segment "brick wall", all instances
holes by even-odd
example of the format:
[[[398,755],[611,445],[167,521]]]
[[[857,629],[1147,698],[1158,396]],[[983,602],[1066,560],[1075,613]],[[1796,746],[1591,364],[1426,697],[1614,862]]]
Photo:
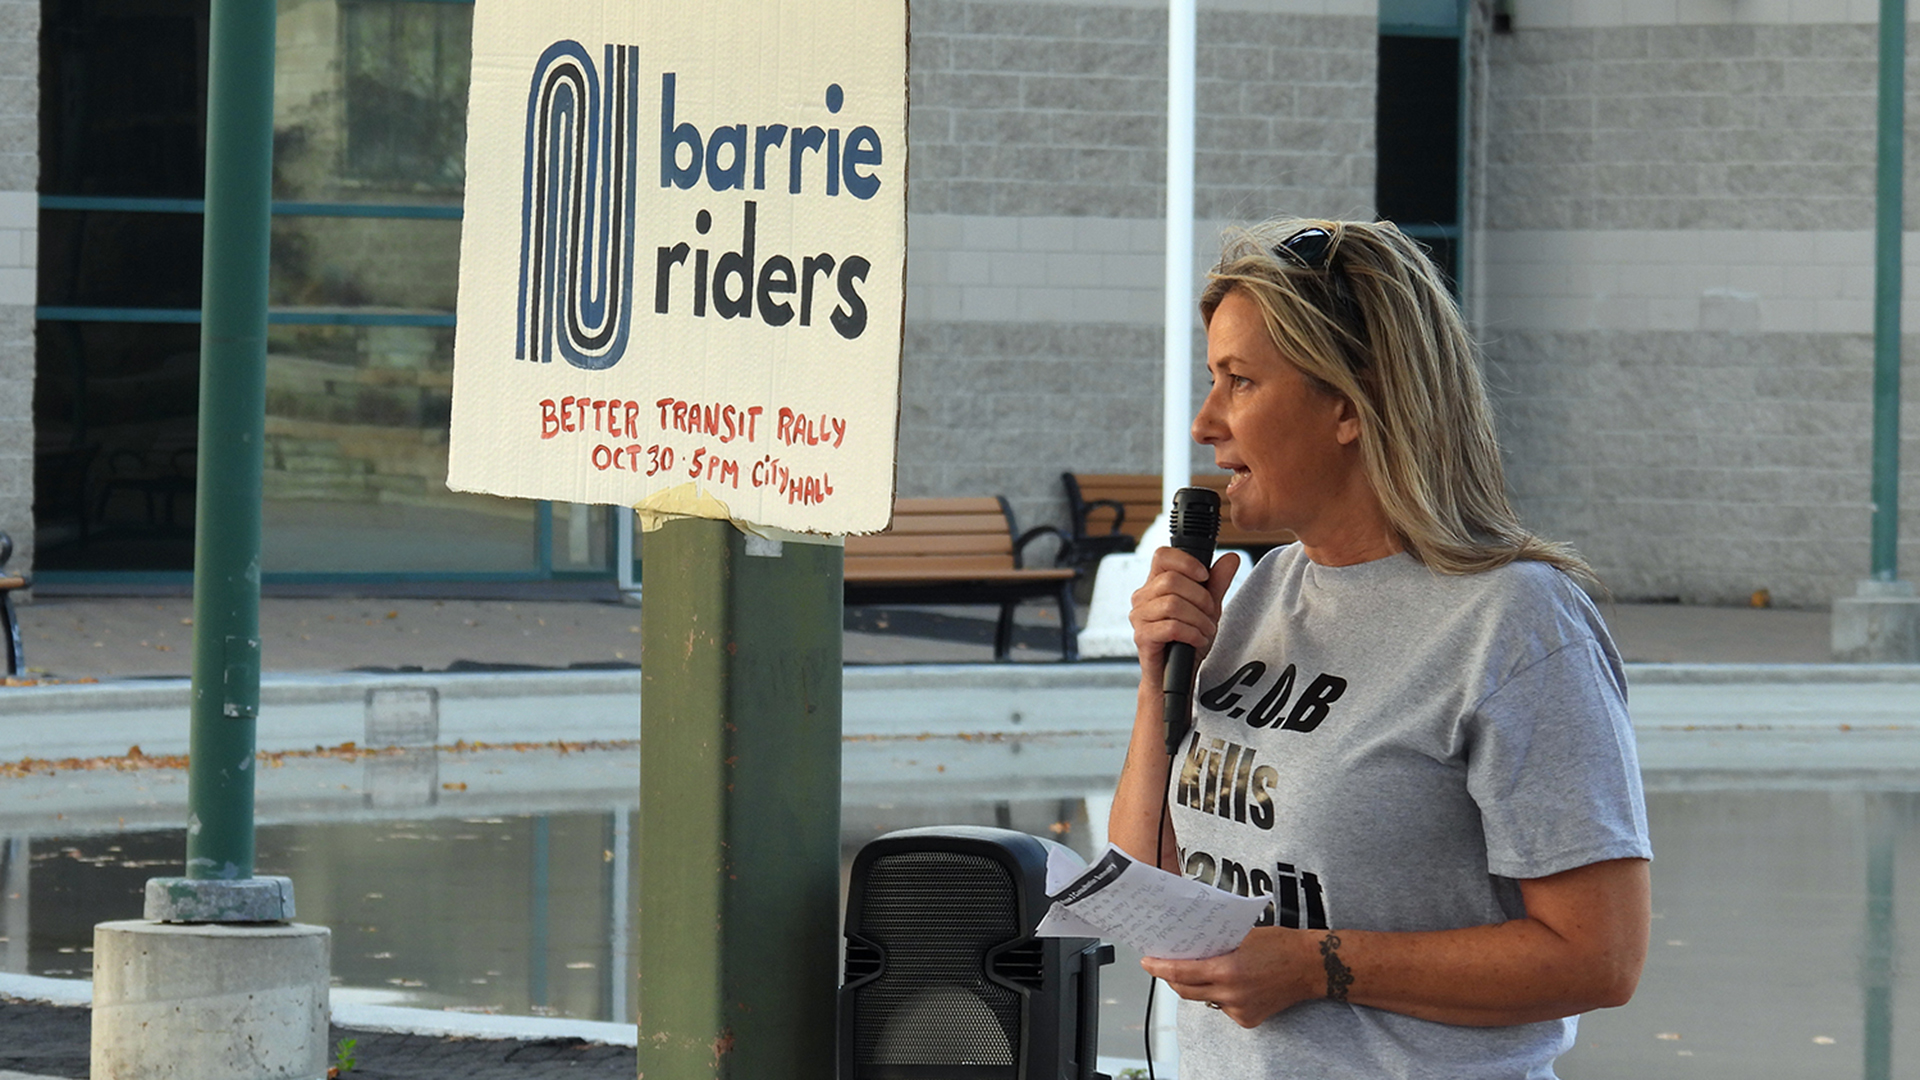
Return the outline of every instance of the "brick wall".
[[[1620,599],[1659,598],[1738,604],[1763,587],[1781,604],[1822,607],[1868,570],[1875,79],[1875,13],[1835,0],[1766,5],[1576,5],[1520,0],[1514,34],[1487,38],[1478,305],[1515,496],[1530,525],[1581,546]],[[1902,535],[1920,540],[1920,515],[1907,512]],[[1915,508],[1920,482],[1908,480],[1902,502]],[[1906,326],[1920,328],[1920,305],[1907,304]],[[1920,544],[1902,545],[1909,567]]]
[[[1159,471],[1166,17],[1163,3],[914,1],[913,22],[908,330],[904,355],[900,487],[903,495],[1007,493],[1024,525],[1065,520],[1060,471]],[[1274,0],[1203,9],[1199,19],[1196,265],[1213,262],[1220,219],[1257,218],[1280,212],[1329,216],[1371,213],[1373,186],[1373,123],[1377,25],[1374,5],[1350,0]]]
[[[1823,23],[1794,25],[1676,25],[1527,31],[1492,37],[1488,150],[1498,168],[1489,178],[1486,227],[1494,229],[1870,228],[1872,220],[1876,71],[1874,26]],[[1910,147],[1909,170],[1920,164],[1920,147]]]
[[[9,570],[30,570],[33,559],[33,422],[35,269],[37,262],[38,92],[39,4],[36,0],[0,0],[0,385],[8,389],[0,398],[0,528],[12,536],[17,546]]]
[[[920,214],[1157,218],[1163,211],[1166,21],[1165,10],[1047,3],[921,0],[912,7],[911,209]],[[1371,207],[1375,28],[1372,18],[1208,10],[1200,18],[1198,56],[1197,207],[1202,216],[1226,216],[1305,206]]]

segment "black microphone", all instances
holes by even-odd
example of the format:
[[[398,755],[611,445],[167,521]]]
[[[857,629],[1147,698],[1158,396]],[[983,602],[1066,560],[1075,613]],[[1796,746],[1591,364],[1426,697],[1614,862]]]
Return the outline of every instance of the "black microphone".
[[[1208,488],[1188,487],[1175,492],[1169,518],[1170,546],[1191,555],[1210,571],[1220,523],[1220,494]],[[1191,727],[1192,694],[1195,674],[1195,648],[1181,641],[1168,645],[1163,685],[1165,738],[1169,755],[1175,754]]]

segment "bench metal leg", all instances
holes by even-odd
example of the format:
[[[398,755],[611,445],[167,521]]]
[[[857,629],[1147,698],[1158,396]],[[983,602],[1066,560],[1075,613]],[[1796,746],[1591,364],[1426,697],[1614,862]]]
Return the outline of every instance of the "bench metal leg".
[[[1018,600],[1001,603],[994,639],[994,661],[1003,661],[1009,659],[1014,627],[1014,613]]]
[[[1060,618],[1060,638],[1063,662],[1078,660],[1077,629],[1072,589],[1073,581],[1069,579],[1061,583],[1055,596]],[[996,627],[994,643],[994,660],[999,661],[1009,660],[1015,626],[1014,614],[1019,602],[1002,602]]]
[[[0,594],[0,633],[4,633],[4,646],[6,653],[7,674],[15,676],[24,675],[25,671],[22,633],[14,608],[11,589]]]
[[[1063,661],[1071,662],[1078,660],[1077,639],[1077,630],[1072,586],[1074,582],[1070,579],[1060,586],[1057,599],[1059,607]]]

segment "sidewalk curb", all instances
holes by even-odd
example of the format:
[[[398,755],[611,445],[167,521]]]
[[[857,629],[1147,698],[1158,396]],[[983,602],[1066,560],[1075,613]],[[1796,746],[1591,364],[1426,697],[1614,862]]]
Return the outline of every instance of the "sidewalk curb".
[[[556,695],[640,693],[641,677],[637,669],[614,671],[459,672],[263,674],[259,698],[262,706],[318,704],[361,700],[372,689],[433,687],[446,699],[480,699]],[[10,688],[0,692],[0,714],[63,712],[84,709],[130,710],[187,708],[191,698],[191,679],[182,678],[107,681]]]
[[[0,996],[26,1001],[56,1005],[92,1007],[92,986],[89,980],[64,979],[11,973],[0,973]]]
[[[331,1006],[332,1023],[339,1027],[360,1031],[476,1039],[533,1041],[569,1037],[593,1043],[637,1048],[637,1025],[553,1017],[469,1013],[390,1006],[342,1003]]]
[[[608,671],[353,673],[283,673],[263,676],[260,693],[262,706],[316,704],[363,699],[369,690],[432,687],[445,699],[486,699],[585,694],[639,694],[642,683],[640,670]],[[909,689],[1081,689],[1134,688],[1140,675],[1133,661],[1096,661],[1065,664],[971,664],[860,665],[844,668],[843,687],[849,691]],[[1630,684],[1920,683],[1920,664],[1770,663],[1629,663],[1624,666]],[[8,688],[0,693],[0,714],[63,712],[80,708],[122,710],[184,708],[190,703],[191,680],[171,678]]]
[[[1768,663],[1626,663],[1625,667],[1629,685],[1684,684],[1897,684],[1920,683],[1920,664]]]

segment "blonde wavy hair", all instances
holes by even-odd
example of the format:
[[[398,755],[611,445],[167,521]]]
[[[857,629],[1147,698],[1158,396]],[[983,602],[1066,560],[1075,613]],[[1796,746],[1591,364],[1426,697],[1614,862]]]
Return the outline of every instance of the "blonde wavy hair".
[[[1274,343],[1318,391],[1352,401],[1361,425],[1360,447],[1365,473],[1385,513],[1411,556],[1434,570],[1455,575],[1481,572],[1522,559],[1547,563],[1591,585],[1600,585],[1592,569],[1570,545],[1541,538],[1524,528],[1507,497],[1501,458],[1477,353],[1445,282],[1421,249],[1393,224],[1295,219],[1270,221],[1232,231],[1199,302],[1207,324],[1228,293],[1240,292],[1256,304]]]

